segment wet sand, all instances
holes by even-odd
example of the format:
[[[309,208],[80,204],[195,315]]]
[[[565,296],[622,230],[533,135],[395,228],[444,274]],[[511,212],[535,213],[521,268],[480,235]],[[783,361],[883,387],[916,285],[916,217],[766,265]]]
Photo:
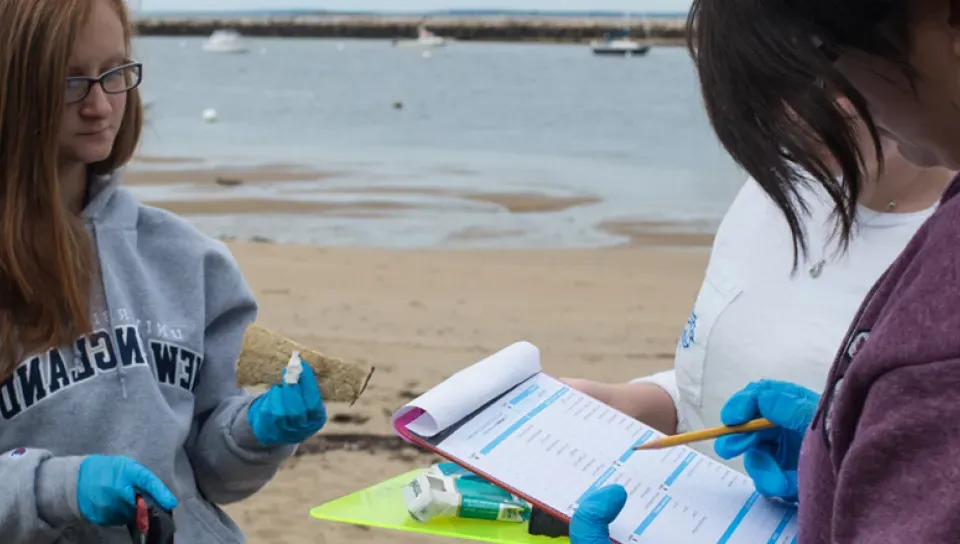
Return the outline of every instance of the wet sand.
[[[460,208],[471,213],[506,213],[516,216],[564,212],[601,203],[598,197],[588,194],[555,194],[526,190],[511,192],[485,192],[429,186],[386,186],[364,185],[362,181],[348,187],[327,185],[324,180],[350,175],[339,172],[327,172],[299,165],[277,164],[243,168],[205,167],[201,159],[140,157],[125,177],[125,183],[136,189],[179,191],[166,198],[144,199],[145,204],[161,207],[185,216],[247,216],[259,214],[298,214],[302,216],[354,218],[388,218],[410,213],[453,212]],[[599,222],[595,227],[600,232],[621,237],[624,245],[708,248],[714,234],[711,225],[626,218],[618,218]],[[473,225],[452,230],[446,238],[450,242],[488,240],[524,235],[523,231],[515,227]],[[298,187],[281,189],[268,196],[250,196],[243,191],[283,185],[294,182]],[[268,234],[257,239],[272,239]]]
[[[262,199],[252,199],[243,198],[224,200],[145,202],[149,204],[160,207],[181,215],[202,215],[217,214],[221,215],[271,213],[292,214],[343,214],[386,213],[418,208],[413,205],[406,205],[388,201],[374,201],[338,203],[307,202],[292,200]]]
[[[311,181],[323,179],[331,174],[307,168],[271,165],[259,167],[241,168],[199,168],[196,163],[186,162],[188,158],[167,162],[157,161],[142,164],[162,165],[167,166],[175,165],[177,169],[131,170],[125,177],[124,182],[133,186],[183,184],[232,186],[246,183],[270,183],[290,181]]]
[[[643,220],[611,220],[599,223],[598,228],[619,235],[627,237],[631,246],[648,246],[653,245],[683,247],[695,247],[708,248],[712,245],[714,237],[713,230],[713,225],[697,223],[658,222]]]

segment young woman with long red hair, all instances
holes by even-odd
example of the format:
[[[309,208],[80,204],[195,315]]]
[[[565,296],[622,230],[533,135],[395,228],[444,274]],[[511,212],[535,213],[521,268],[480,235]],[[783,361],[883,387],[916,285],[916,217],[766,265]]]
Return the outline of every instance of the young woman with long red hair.
[[[0,540],[10,544],[54,542],[130,542],[125,525],[133,520],[136,494],[145,495],[175,514],[178,542],[243,542],[242,532],[216,505],[243,499],[264,486],[301,441],[318,431],[327,419],[317,383],[308,365],[295,385],[275,385],[262,395],[250,395],[236,387],[236,363],[245,329],[257,316],[257,303],[227,248],[170,213],[141,205],[120,186],[123,168],[138,145],[143,118],[137,89],[145,69],[131,54],[131,25],[123,0],[0,0],[0,483]]]

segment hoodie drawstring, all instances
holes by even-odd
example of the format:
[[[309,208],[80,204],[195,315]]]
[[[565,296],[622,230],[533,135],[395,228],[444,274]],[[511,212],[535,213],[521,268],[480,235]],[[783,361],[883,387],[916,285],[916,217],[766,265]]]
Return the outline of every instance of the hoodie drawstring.
[[[109,175],[99,176],[91,176],[88,180],[88,200],[82,213],[85,220],[89,222],[90,232],[94,245],[95,256],[98,266],[100,305],[94,305],[94,311],[100,310],[101,305],[107,319],[108,327],[112,329],[113,315],[111,309],[110,298],[105,276],[108,271],[104,268],[100,243],[97,231],[98,218],[101,217],[108,202],[113,198],[116,188],[122,177],[121,171],[118,170]],[[126,399],[127,395],[123,364],[117,360],[116,372],[121,386],[122,399]]]
[[[97,261],[100,265],[98,276],[99,276],[100,299],[106,318],[109,330],[113,330],[112,324],[113,318],[111,307],[109,294],[104,276],[106,271],[102,264],[101,253],[96,223],[91,222],[90,230],[94,245]],[[121,395],[123,399],[127,399],[127,392],[123,365],[117,360],[116,369],[116,373],[120,383]]]

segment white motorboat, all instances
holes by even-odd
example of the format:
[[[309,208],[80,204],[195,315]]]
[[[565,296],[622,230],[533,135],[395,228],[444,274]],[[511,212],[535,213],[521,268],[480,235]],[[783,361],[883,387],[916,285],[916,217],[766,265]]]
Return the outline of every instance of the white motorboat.
[[[630,56],[641,56],[646,54],[650,50],[650,45],[630,38],[627,31],[623,31],[615,33],[608,34],[599,40],[594,40],[590,42],[591,49],[595,55]]]
[[[231,29],[219,29],[214,31],[203,45],[203,50],[208,52],[237,54],[249,52],[249,48],[241,35],[238,31]]]
[[[450,40],[435,34],[423,26],[418,27],[418,35],[416,39],[408,40],[394,40],[394,45],[401,47],[409,47],[432,48],[446,46]]]

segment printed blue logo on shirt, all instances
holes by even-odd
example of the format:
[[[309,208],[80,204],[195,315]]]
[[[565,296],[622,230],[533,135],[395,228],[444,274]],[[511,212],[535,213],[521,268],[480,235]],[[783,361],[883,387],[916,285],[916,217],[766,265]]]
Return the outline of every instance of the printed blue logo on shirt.
[[[695,343],[695,334],[697,322],[697,316],[695,311],[691,311],[685,326],[682,332],[680,341],[682,348],[688,348]]]

